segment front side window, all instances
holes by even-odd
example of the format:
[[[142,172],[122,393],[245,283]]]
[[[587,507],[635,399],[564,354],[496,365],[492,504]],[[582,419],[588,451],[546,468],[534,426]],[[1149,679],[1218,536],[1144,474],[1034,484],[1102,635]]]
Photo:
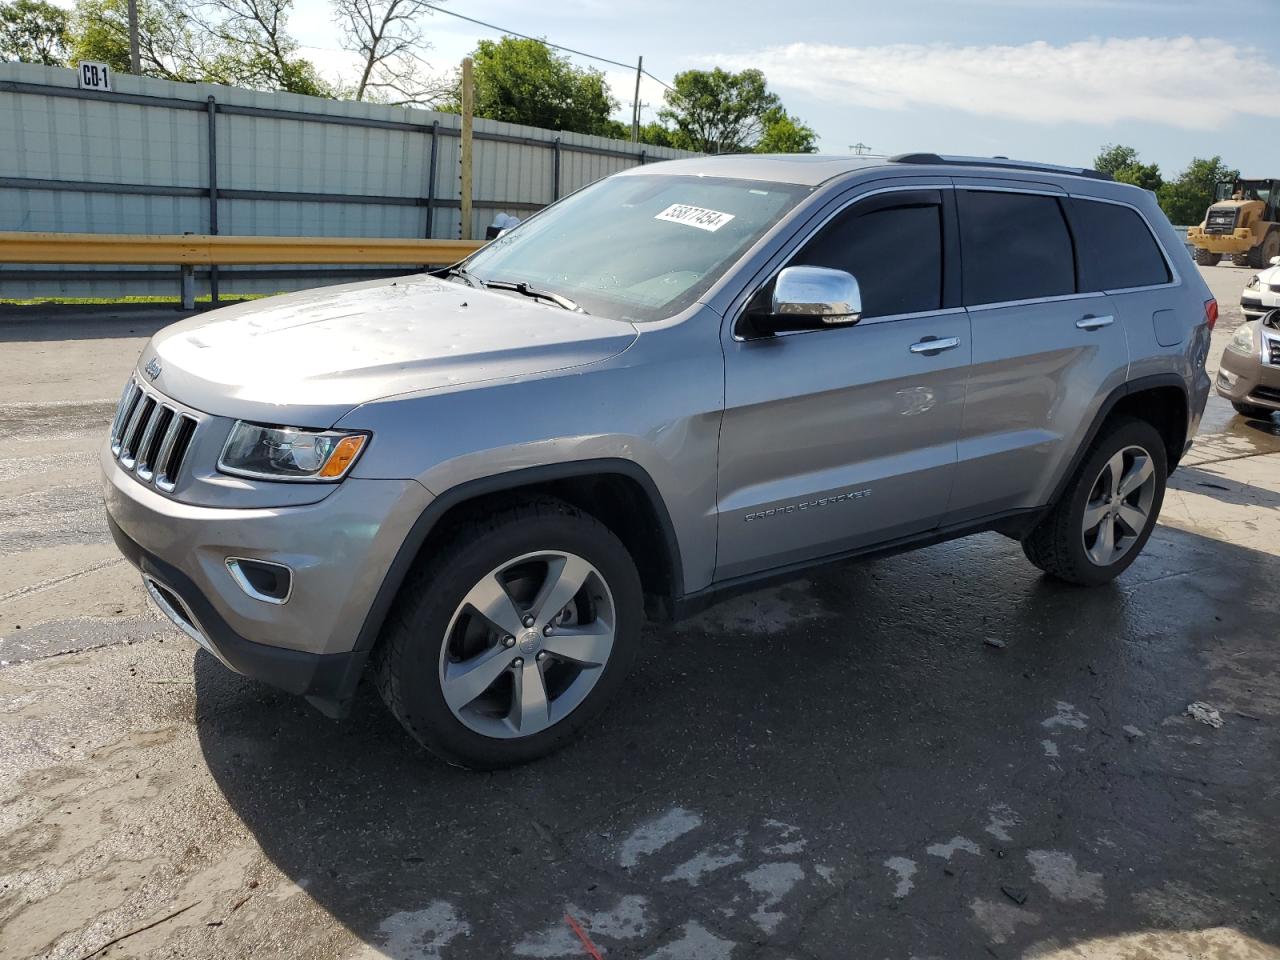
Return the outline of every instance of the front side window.
[[[1081,291],[1090,292],[1156,285],[1168,283],[1171,278],[1167,263],[1157,242],[1141,216],[1131,208],[1114,204],[1074,198],[1069,203],[1072,225],[1081,255],[1079,285]]]
[[[570,196],[476,252],[465,264],[468,273],[481,282],[520,283],[570,299],[591,314],[633,321],[652,321],[672,316],[690,305],[810,191],[808,187],[770,182],[707,177],[639,174],[608,178]]]
[[[963,265],[963,290],[966,306],[1067,295],[1076,293],[1074,252],[1070,233],[1058,200],[1051,196],[988,191],[957,190]]]
[[[798,252],[788,265],[822,266],[847,271],[857,279],[861,292],[864,318],[934,311],[942,307],[943,261],[941,206],[934,193],[926,199],[915,193],[911,199],[898,199],[890,195],[868,199],[837,216]]]

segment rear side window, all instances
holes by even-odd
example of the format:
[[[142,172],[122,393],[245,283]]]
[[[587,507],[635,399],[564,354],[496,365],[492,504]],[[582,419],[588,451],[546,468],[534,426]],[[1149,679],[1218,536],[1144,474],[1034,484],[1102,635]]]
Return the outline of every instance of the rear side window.
[[[943,259],[940,202],[899,202],[880,197],[858,204],[832,221],[790,261],[790,265],[822,266],[848,271],[858,280],[861,292],[864,318],[930,311],[941,309]]]
[[[973,305],[1075,294],[1075,264],[1071,236],[1058,200],[1054,197],[1013,193],[958,190],[964,298],[966,304]]]
[[[1119,205],[1076,198],[1068,203],[1080,259],[1079,289],[1088,292],[1164,284],[1171,280],[1167,263],[1157,242],[1145,222],[1135,210]]]

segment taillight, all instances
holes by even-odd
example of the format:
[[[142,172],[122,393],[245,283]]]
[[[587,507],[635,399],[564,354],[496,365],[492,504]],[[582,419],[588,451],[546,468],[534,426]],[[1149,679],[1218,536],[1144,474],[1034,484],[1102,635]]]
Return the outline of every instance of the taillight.
[[[1214,329],[1219,315],[1217,299],[1210,299],[1204,303],[1206,324],[1211,332]]]

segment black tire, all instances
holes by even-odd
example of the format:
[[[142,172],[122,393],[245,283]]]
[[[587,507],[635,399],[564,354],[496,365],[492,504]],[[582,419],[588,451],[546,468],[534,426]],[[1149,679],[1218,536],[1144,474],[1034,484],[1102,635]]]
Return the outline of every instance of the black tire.
[[[1239,415],[1256,419],[1267,420],[1271,419],[1272,411],[1267,408],[1247,403],[1233,401],[1232,406]]]
[[[1249,265],[1256,269],[1264,269],[1270,266],[1270,259],[1280,255],[1280,228],[1270,230],[1262,242],[1249,251]]]
[[[525,501],[463,523],[452,531],[447,542],[422,559],[405,580],[374,654],[374,677],[384,702],[409,733],[432,753],[452,764],[480,770],[518,765],[545,755],[566,744],[603,710],[621,685],[638,651],[644,614],[641,584],[631,555],[614,534],[599,521],[564,502],[546,497]],[[445,701],[440,674],[440,659],[451,620],[469,591],[489,573],[511,559],[544,550],[566,550],[583,558],[598,570],[609,588],[616,616],[613,646],[600,676],[583,701],[559,722],[527,737],[506,739],[482,735],[461,722]]]
[[[1213,252],[1203,248],[1196,248],[1194,256],[1195,261],[1198,265],[1205,266],[1215,266],[1222,260],[1222,254]]]
[[[1233,265],[1240,267],[1248,267],[1251,263],[1251,252],[1247,251],[1243,253],[1232,254],[1231,258]]]
[[[1121,416],[1107,423],[1093,443],[1060,499],[1022,543],[1027,559],[1047,574],[1073,584],[1094,586],[1109,582],[1122,573],[1137,558],[1152,533],[1164,497],[1167,474],[1167,457],[1163,438],[1149,422]],[[1115,562],[1105,566],[1098,565],[1089,558],[1084,541],[1084,513],[1095,484],[1105,465],[1118,452],[1134,446],[1140,447],[1151,457],[1155,487],[1146,523],[1132,544]]]

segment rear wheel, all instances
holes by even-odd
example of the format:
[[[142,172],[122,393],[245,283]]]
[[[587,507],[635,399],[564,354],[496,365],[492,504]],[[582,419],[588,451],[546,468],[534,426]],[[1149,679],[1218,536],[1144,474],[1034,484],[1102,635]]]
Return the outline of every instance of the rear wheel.
[[[1249,265],[1257,269],[1263,269],[1269,266],[1272,258],[1280,255],[1280,229],[1271,229],[1263,241],[1249,252]]]
[[[1213,266],[1218,264],[1222,258],[1222,254],[1213,252],[1203,248],[1196,248],[1194,258],[1197,264],[1203,266]]]
[[[1056,578],[1080,585],[1098,585],[1114,579],[1134,561],[1150,536],[1163,501],[1168,463],[1162,437],[1147,421],[1122,418],[1104,428],[1058,502],[1023,542],[1024,552],[1033,564]]]
[[[637,651],[643,614],[641,587],[635,565],[623,544],[601,523],[565,503],[547,498],[511,507],[487,519],[465,524],[406,582],[376,656],[375,673],[383,699],[405,728],[423,745],[448,762],[477,769],[491,769],[529,761],[561,747],[604,708],[621,683]]]

